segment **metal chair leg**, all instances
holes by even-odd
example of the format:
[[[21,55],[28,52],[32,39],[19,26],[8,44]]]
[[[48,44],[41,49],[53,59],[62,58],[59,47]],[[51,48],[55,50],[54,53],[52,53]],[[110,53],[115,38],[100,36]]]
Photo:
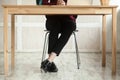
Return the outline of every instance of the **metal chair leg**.
[[[76,36],[75,32],[73,32],[75,44],[76,53],[77,63],[77,67],[79,70],[80,60],[78,48],[76,37]]]
[[[49,37],[47,37],[49,33],[50,32],[46,32],[45,37],[45,39],[43,49],[42,59],[41,62],[45,59],[46,50],[48,39],[47,38]]]

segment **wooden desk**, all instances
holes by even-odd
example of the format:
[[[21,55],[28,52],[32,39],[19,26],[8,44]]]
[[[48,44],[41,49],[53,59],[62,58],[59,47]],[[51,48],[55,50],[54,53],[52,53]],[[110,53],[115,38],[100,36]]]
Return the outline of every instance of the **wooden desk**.
[[[12,70],[14,69],[15,57],[15,15],[44,15],[48,14],[46,15],[57,14],[69,14],[86,15],[102,15],[102,66],[105,67],[106,63],[106,15],[112,15],[112,74],[116,74],[116,27],[117,17],[116,10],[117,6],[67,6],[55,5],[49,6],[51,5],[46,6],[42,6],[28,5],[3,5],[4,11],[4,69],[6,77],[8,74],[8,67],[9,69],[8,64],[8,15],[11,15],[11,29],[12,27],[11,32],[11,60]]]

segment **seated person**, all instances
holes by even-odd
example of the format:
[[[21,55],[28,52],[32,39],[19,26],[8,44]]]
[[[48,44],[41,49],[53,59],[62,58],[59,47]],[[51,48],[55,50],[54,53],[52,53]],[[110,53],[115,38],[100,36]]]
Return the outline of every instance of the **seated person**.
[[[76,21],[77,15],[46,15],[46,29],[50,31],[49,36],[48,52],[49,57],[41,63],[41,69],[45,71],[46,72],[57,72],[58,70],[58,69],[55,64],[54,61],[54,60],[57,55],[58,57],[61,51],[64,47],[68,41],[72,33],[76,28]],[[68,0],[42,0],[41,4],[44,5],[66,5],[67,1]],[[59,33],[61,34],[59,37]]]

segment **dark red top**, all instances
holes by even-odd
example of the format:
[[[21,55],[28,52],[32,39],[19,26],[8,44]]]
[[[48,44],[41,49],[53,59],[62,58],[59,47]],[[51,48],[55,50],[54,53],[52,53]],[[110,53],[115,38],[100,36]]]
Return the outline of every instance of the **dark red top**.
[[[56,5],[57,4],[57,0],[43,0],[42,3],[44,5]],[[66,4],[67,2],[67,0],[63,0],[65,1]]]
[[[42,5],[56,5],[57,4],[57,0],[42,0]],[[69,18],[73,20],[74,21],[76,21],[77,15],[63,15],[64,17],[62,18]],[[57,18],[61,16],[54,15],[56,16],[52,16],[48,15],[45,17],[50,18]],[[67,2],[67,0],[63,0],[65,1],[66,4]]]

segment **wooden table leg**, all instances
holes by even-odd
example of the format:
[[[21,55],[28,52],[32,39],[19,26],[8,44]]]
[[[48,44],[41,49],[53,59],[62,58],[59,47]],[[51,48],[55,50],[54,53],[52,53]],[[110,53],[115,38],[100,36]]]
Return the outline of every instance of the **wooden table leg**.
[[[15,15],[11,15],[11,69],[14,70],[15,58]]]
[[[117,23],[116,25],[117,21],[117,15],[116,11],[117,13],[116,8],[113,8],[112,13],[112,74],[115,75],[116,73],[116,29]]]
[[[102,18],[102,66],[105,67],[106,65],[106,15],[103,15]]]
[[[4,11],[4,71],[6,77],[8,74],[8,9],[5,8]]]

